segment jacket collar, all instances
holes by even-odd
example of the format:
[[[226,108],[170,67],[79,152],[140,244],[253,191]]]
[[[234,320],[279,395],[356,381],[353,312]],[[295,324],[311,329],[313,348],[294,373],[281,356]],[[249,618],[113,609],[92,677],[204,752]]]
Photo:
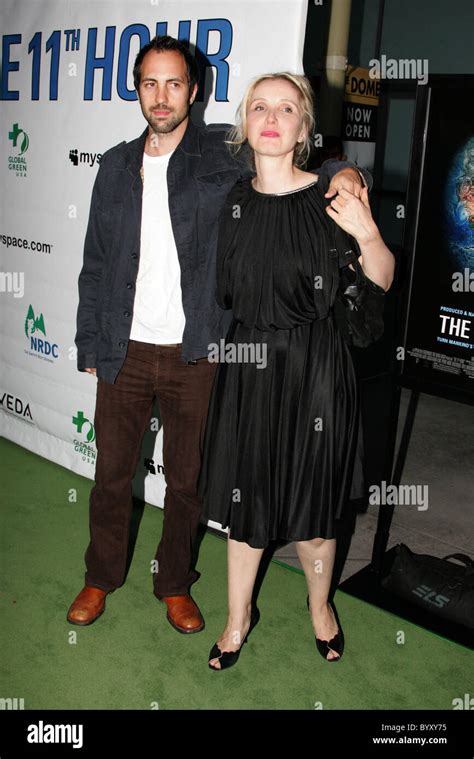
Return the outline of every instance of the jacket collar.
[[[133,174],[138,173],[142,165],[146,139],[148,132],[148,125],[141,135],[136,139],[127,144],[126,164]],[[181,142],[177,146],[176,150],[180,150],[187,155],[201,156],[200,139],[200,129],[194,124],[189,115],[187,126]]]
[[[197,156],[201,156],[200,139],[200,129],[193,123],[190,115],[189,115],[187,127],[181,141],[177,147],[182,150],[185,154]]]

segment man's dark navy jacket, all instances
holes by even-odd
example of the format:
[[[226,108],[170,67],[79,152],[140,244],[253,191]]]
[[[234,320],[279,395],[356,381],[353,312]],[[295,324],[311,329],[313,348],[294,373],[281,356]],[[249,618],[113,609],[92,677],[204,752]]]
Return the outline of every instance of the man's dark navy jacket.
[[[123,142],[104,153],[94,185],[84,249],[84,262],[79,278],[79,300],[76,337],[78,370],[95,366],[98,377],[113,384],[125,359],[131,327],[140,251],[142,200],[142,182],[140,174],[148,126],[140,137],[128,143]],[[208,344],[217,342],[226,332],[233,314],[220,308],[215,299],[216,251],[219,213],[230,190],[237,180],[252,173],[244,164],[232,157],[224,141],[229,125],[198,127],[189,119],[184,136],[170,158],[167,173],[170,217],[181,270],[182,302],[186,321],[182,342],[182,359],[187,362],[208,356]],[[331,177],[347,164],[336,161],[327,161],[322,170]]]

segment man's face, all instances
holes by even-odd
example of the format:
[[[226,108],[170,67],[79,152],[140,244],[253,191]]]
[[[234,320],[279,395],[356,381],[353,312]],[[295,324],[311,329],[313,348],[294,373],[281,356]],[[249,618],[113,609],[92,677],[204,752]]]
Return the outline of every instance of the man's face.
[[[189,92],[186,63],[182,55],[175,51],[158,52],[151,50],[144,56],[141,66],[141,77],[138,92],[142,113],[155,134],[162,134],[172,132],[187,117],[190,106],[196,95],[197,85],[195,85],[193,92]]]

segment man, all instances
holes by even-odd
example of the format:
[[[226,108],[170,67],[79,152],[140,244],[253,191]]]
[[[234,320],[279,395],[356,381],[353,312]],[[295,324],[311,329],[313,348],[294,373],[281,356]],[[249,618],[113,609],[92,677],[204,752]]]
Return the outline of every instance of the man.
[[[220,310],[215,301],[215,259],[218,213],[234,182],[249,171],[231,156],[224,142],[225,125],[197,129],[188,116],[197,91],[198,67],[186,45],[168,36],[155,38],[137,54],[133,79],[148,127],[137,140],[117,145],[103,155],[93,191],[79,289],[77,327],[78,369],[98,376],[95,418],[97,453],[95,481],[90,500],[90,542],[86,552],[85,586],[69,608],[67,619],[71,624],[88,625],[104,612],[106,595],[124,584],[132,504],[132,482],[155,396],[159,401],[163,430],[163,458],[166,481],[163,532],[155,557],[158,569],[153,576],[154,596],[166,603],[168,621],[181,633],[196,633],[204,628],[203,616],[188,591],[199,575],[190,565],[201,507],[197,492],[201,446],[215,365],[207,360],[209,343],[215,343],[225,334],[231,315]],[[361,184],[358,172],[345,168],[331,184],[332,195],[342,186],[352,190]]]

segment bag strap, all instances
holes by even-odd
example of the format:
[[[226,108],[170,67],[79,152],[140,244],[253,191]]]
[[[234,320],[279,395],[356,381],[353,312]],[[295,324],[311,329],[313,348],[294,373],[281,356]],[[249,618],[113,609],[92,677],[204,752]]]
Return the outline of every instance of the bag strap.
[[[330,241],[330,255],[332,259],[336,259],[339,270],[351,264],[353,264],[355,270],[354,274],[358,282],[363,274],[358,258],[361,254],[357,241],[340,227],[333,219],[328,218]],[[325,197],[329,184],[329,177],[324,174],[318,176],[318,183],[324,208],[330,204],[331,199]]]
[[[452,558],[459,560],[467,566],[470,566],[474,568],[474,560],[473,560],[468,556],[464,554],[458,553],[453,553],[443,557],[443,560],[448,560]]]
[[[354,285],[370,288],[373,291],[385,295],[385,291],[366,276],[359,261],[361,253],[360,247],[357,240],[339,226],[333,219],[329,218],[330,250],[330,255],[339,270],[345,269],[350,275]],[[321,192],[321,196],[324,206],[327,207],[330,203],[330,199],[324,197],[329,185],[329,178],[325,175],[320,175],[318,181],[318,186]],[[349,264],[352,264],[353,270],[349,269]]]

